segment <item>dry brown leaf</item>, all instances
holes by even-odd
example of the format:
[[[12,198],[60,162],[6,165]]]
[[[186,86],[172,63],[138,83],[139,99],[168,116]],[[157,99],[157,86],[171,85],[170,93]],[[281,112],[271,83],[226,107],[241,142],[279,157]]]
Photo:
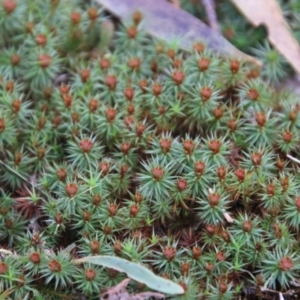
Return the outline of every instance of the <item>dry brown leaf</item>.
[[[202,41],[206,43],[208,48],[223,55],[253,62],[258,65],[262,65],[260,61],[242,52],[236,48],[222,36],[218,33],[210,28],[198,19],[187,12],[163,0],[95,0],[101,5],[102,5],[113,14],[125,21],[131,19],[133,12],[140,11],[143,15],[143,28],[150,34],[167,42],[171,40],[175,37],[180,40],[180,47],[186,50],[190,50],[195,42]]]
[[[285,20],[281,8],[276,0],[231,0],[234,4],[246,17],[255,27],[262,24],[266,26],[268,30],[268,38],[271,43],[289,62],[296,72],[300,73],[300,47],[297,41],[293,36],[288,25]]]
[[[117,285],[110,288],[105,292],[100,295],[100,299],[103,300],[145,300],[150,298],[159,299],[165,299],[164,294],[153,292],[146,292],[135,294],[129,294],[126,290],[126,288],[129,283],[131,279],[127,278],[128,279],[125,279]]]

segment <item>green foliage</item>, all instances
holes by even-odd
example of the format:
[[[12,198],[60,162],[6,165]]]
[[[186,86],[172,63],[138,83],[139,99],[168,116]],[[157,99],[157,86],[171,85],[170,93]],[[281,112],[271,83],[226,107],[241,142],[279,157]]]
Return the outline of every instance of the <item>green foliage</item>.
[[[151,288],[169,293],[184,289],[184,294],[171,296],[170,299],[232,299],[239,296],[242,287],[257,283],[260,275],[265,287],[283,291],[290,289],[290,282],[299,281],[300,176],[298,163],[300,119],[298,97],[275,91],[270,83],[282,79],[285,73],[284,63],[268,44],[258,53],[270,60],[262,72],[246,62],[220,57],[207,50],[204,42],[197,43],[189,54],[179,50],[177,45],[169,45],[154,40],[143,32],[142,17],[137,11],[127,23],[118,26],[111,42],[103,47],[103,22],[107,19],[93,1],[65,0],[30,1],[0,0],[0,240],[2,247],[0,265],[0,298],[5,291],[13,299],[57,299],[64,296],[98,298],[100,290],[117,285],[127,275]],[[132,284],[129,291],[136,293],[146,288],[139,284]],[[219,7],[232,21],[236,12]],[[248,30],[250,25],[244,23],[239,31]],[[65,250],[66,246],[75,242],[77,247]],[[197,8],[198,4],[189,3],[188,9]],[[298,16],[292,10],[290,16],[294,21]],[[245,46],[255,41],[241,41]],[[157,285],[166,282],[165,290]],[[124,266],[116,267],[115,262]]]

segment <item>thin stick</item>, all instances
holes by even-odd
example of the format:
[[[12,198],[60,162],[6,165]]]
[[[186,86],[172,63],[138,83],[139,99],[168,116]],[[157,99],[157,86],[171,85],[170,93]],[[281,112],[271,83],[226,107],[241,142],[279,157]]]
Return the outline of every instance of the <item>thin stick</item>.
[[[214,0],[202,0],[203,5],[205,9],[208,20],[208,22],[211,28],[218,32],[220,32],[220,29],[218,24],[217,19],[215,8],[215,5]]]
[[[287,157],[296,162],[299,164],[300,164],[300,160],[299,160],[292,156],[288,154]]]

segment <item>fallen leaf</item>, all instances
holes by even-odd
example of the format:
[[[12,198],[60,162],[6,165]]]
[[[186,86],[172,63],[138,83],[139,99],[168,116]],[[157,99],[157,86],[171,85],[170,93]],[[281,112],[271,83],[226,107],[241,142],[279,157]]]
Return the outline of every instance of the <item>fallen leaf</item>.
[[[266,26],[268,31],[268,38],[271,43],[289,62],[296,72],[300,73],[300,47],[297,41],[293,36],[288,25],[285,20],[281,9],[277,0],[231,0],[233,4],[237,7],[254,26],[257,26],[262,24]]]
[[[105,256],[99,255],[97,256],[88,256],[80,259],[76,259],[72,261],[74,264],[89,263],[98,265],[110,268],[116,270],[120,272],[125,272],[129,278],[144,284],[150,288],[156,291],[171,295],[182,294],[185,292],[182,286],[172,281],[156,275],[150,270],[141,264],[132,262],[122,258],[113,256]]]
[[[154,36],[167,42],[175,38],[180,39],[180,47],[185,50],[189,51],[194,43],[201,41],[206,43],[207,47],[220,55],[237,58],[243,60],[250,61],[261,66],[261,62],[254,58],[242,52],[236,48],[222,36],[210,28],[198,19],[187,12],[165,1],[161,0],[95,0],[106,9],[124,21],[130,20],[134,11],[140,11],[143,15],[143,21],[144,29],[153,36]]]

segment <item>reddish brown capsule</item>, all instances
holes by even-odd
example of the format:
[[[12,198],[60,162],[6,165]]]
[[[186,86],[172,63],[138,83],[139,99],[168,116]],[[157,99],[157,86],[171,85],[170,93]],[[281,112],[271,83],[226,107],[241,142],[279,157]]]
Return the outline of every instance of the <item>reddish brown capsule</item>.
[[[100,252],[100,243],[98,241],[94,240],[90,242],[90,249],[92,254],[99,254]]]
[[[244,181],[246,173],[244,169],[237,169],[234,173],[238,179],[240,181]]]
[[[89,153],[91,150],[93,146],[93,144],[92,140],[88,139],[84,139],[80,141],[79,145],[81,149],[84,153]]]
[[[162,85],[158,83],[155,83],[152,87],[152,89],[154,96],[159,96],[161,94],[162,90]]]
[[[143,17],[142,13],[139,11],[135,11],[132,16],[132,19],[135,25],[138,25],[141,21]]]
[[[215,267],[213,263],[207,263],[206,262],[205,269],[208,273],[211,273],[213,271],[214,267]]]
[[[182,67],[183,63],[181,59],[174,59],[173,64],[173,68],[178,69]]]
[[[300,211],[300,197],[296,197],[295,201],[295,205],[298,211]]]
[[[203,87],[200,91],[200,95],[203,101],[208,101],[211,97],[212,93],[212,89],[208,87]]]
[[[221,141],[217,140],[211,140],[210,142],[209,140],[208,146],[211,151],[215,154],[219,153],[222,145]]]
[[[260,127],[263,127],[265,125],[266,121],[266,114],[263,112],[259,112],[255,114],[255,119],[257,123]]]
[[[71,114],[72,122],[75,123],[79,122],[80,118],[80,115],[78,113],[74,112]]]
[[[18,113],[21,107],[22,102],[20,100],[16,99],[12,102],[12,110],[14,113]]]
[[[116,77],[113,75],[108,75],[107,77],[106,75],[105,82],[106,86],[111,90],[115,90],[116,87],[118,82]]]
[[[172,75],[172,78],[175,84],[177,85],[181,85],[185,79],[185,74],[183,72],[179,71],[175,71]]]
[[[174,260],[174,259],[176,255],[176,249],[174,247],[168,246],[163,249],[163,254],[168,261],[170,261]]]
[[[72,183],[68,184],[67,184],[65,188],[67,194],[70,198],[75,196],[77,194],[78,188],[76,184]]]
[[[101,195],[97,194],[93,196],[92,201],[93,205],[97,206],[101,203],[102,199]]]
[[[127,111],[129,115],[133,115],[135,111],[135,107],[132,103],[129,103],[128,107],[127,105]]]
[[[280,261],[278,266],[280,270],[284,271],[288,271],[292,269],[294,266],[293,260],[289,257],[283,257]]]
[[[52,62],[52,57],[50,55],[46,54],[43,54],[39,56],[38,61],[40,65],[42,68],[46,68],[50,66]]]
[[[226,257],[224,253],[225,252],[218,252],[216,255],[216,261],[221,262],[221,261],[225,261]]]
[[[297,119],[298,115],[298,111],[299,110],[295,109],[291,111],[290,111],[289,115],[289,119],[291,122],[295,122]]]
[[[37,156],[39,160],[42,160],[45,156],[46,152],[46,148],[44,147],[39,147],[37,150]]]
[[[114,121],[117,114],[117,112],[114,108],[110,107],[111,108],[106,109],[105,114],[106,114],[106,118],[108,122],[112,122]]]
[[[220,107],[218,107],[214,109],[213,112],[214,115],[217,120],[221,118],[222,118],[223,114],[223,109]]]
[[[65,180],[67,175],[67,171],[63,168],[59,168],[61,169],[57,170],[56,175],[57,175],[57,179],[60,181],[64,181]]]
[[[181,264],[180,271],[181,269],[181,274],[183,275],[187,275],[189,273],[190,269],[190,264],[188,262],[184,262]]]
[[[103,58],[99,61],[99,65],[101,69],[108,69],[110,67],[111,63],[109,59]]]
[[[127,64],[129,68],[134,69],[132,70],[136,70],[139,69],[141,64],[141,60],[138,58],[133,58],[129,60]]]
[[[292,141],[293,137],[293,136],[292,132],[288,131],[285,131],[282,136],[284,141],[287,143],[290,143]]]
[[[108,211],[110,216],[112,217],[116,215],[118,210],[118,208],[116,204],[110,204],[108,207]]]
[[[164,169],[161,167],[154,167],[152,170],[152,175],[155,180],[160,181],[163,177],[165,173]]]
[[[205,45],[201,43],[196,43],[193,45],[193,49],[198,53],[201,54],[205,49]]]
[[[129,88],[125,88],[123,92],[124,94],[124,95],[128,101],[132,101],[134,97],[134,89],[131,87],[127,87]]]
[[[202,251],[201,248],[200,248],[196,246],[195,245],[192,249],[192,255],[194,259],[198,260],[201,255],[202,255]]]
[[[145,93],[147,92],[147,89],[146,88],[148,87],[148,83],[146,79],[143,79],[139,81],[139,86],[142,92]]]
[[[226,168],[223,166],[219,167],[218,167],[217,171],[217,175],[220,180],[224,180],[226,176],[227,172]]]
[[[134,26],[132,26],[127,29],[127,34],[130,39],[135,39],[138,33],[138,29]]]
[[[11,14],[16,8],[17,6],[17,2],[14,0],[3,0],[2,5],[3,8],[7,14]]]
[[[262,154],[258,152],[254,152],[251,156],[251,160],[254,166],[258,166],[261,165],[262,159]]]
[[[183,144],[183,147],[185,151],[188,155],[191,155],[193,153],[195,145],[193,140],[184,140],[182,144]]]
[[[240,67],[240,62],[237,60],[232,60],[230,63],[230,68],[232,73],[235,74],[239,71]]]
[[[197,63],[198,63],[198,68],[199,66],[200,71],[204,72],[207,71],[210,65],[210,60],[206,58],[203,58],[199,59]]]
[[[128,155],[129,151],[131,148],[131,147],[130,143],[124,142],[122,142],[121,145],[121,150],[124,155]]]
[[[89,19],[93,22],[94,21],[98,18],[98,9],[95,7],[89,7],[87,11]]]
[[[226,283],[222,282],[219,284],[219,290],[221,294],[227,293],[226,292],[228,288],[228,285]]]
[[[89,222],[91,220],[92,214],[91,212],[85,210],[84,212],[83,210],[82,218],[85,222]]]
[[[114,251],[116,255],[120,255],[123,248],[122,244],[119,242],[115,242],[113,248],[114,246]]]
[[[20,165],[20,164],[22,160],[22,153],[18,151],[17,150],[14,154],[14,163],[16,166]]]
[[[182,192],[187,189],[188,185],[187,181],[185,179],[179,178],[177,181],[177,187],[178,191]]]
[[[168,51],[166,52],[170,59],[173,60],[175,59],[176,53],[173,49],[168,49],[170,50],[166,50]]]
[[[203,161],[197,161],[196,163],[195,161],[194,168],[195,172],[197,176],[203,175],[204,171],[205,171],[206,165]]]
[[[93,98],[89,101],[89,104],[88,104],[90,112],[93,113],[98,109],[99,105],[99,104],[98,100],[97,100]]]
[[[84,275],[85,273],[85,277],[87,281],[93,281],[96,276],[96,271],[92,269],[87,269],[86,271],[85,269]]]
[[[0,274],[4,274],[8,271],[8,267],[6,263],[2,262],[0,262]]]
[[[267,184],[266,187],[267,194],[272,197],[273,196],[275,195],[275,186],[272,184]]]
[[[57,213],[54,217],[54,219],[56,223],[56,224],[60,225],[64,222],[64,218],[62,214],[61,213]]]
[[[21,57],[21,56],[17,54],[13,54],[10,59],[11,65],[16,66],[20,63]]]
[[[31,253],[29,257],[30,261],[34,264],[39,264],[41,262],[41,258],[39,253],[35,252]]]
[[[130,211],[129,213],[130,217],[136,217],[138,214],[140,210],[138,205],[135,204],[130,207]]]
[[[72,12],[70,18],[72,22],[74,25],[79,23],[81,20],[81,14],[78,12]]]
[[[45,46],[47,43],[47,36],[43,34],[38,34],[35,38],[36,44],[39,46]]]
[[[221,199],[221,196],[218,194],[214,193],[210,193],[208,197],[209,202],[212,207],[217,206],[219,203]]]
[[[72,104],[72,96],[69,94],[65,94],[62,96],[63,100],[64,103],[66,108],[70,108]]]
[[[5,87],[6,91],[11,92],[13,92],[14,88],[14,82],[12,81],[7,81]]]
[[[171,148],[172,144],[172,140],[165,138],[166,139],[161,139],[160,142],[160,146],[163,153],[165,154],[169,152]]]
[[[252,223],[250,222],[252,221],[247,220],[245,222],[244,220],[242,227],[244,232],[249,233],[250,233],[253,227]]]
[[[61,265],[58,261],[54,259],[55,260],[51,260],[48,264],[49,269],[54,272],[60,272],[62,269]]]
[[[252,88],[248,91],[247,95],[249,99],[254,101],[258,100],[259,96],[259,93],[256,89]]]
[[[3,118],[0,118],[0,130],[2,133],[5,129],[6,128],[5,121]]]
[[[88,69],[84,69],[80,71],[80,76],[83,83],[86,83],[90,77],[90,71]]]
[[[62,84],[61,85],[59,89],[61,94],[67,94],[69,91],[70,87],[68,85]]]
[[[139,122],[138,124],[137,122],[136,129],[136,135],[139,137],[141,137],[143,134],[145,130],[145,125],[143,123]]]

